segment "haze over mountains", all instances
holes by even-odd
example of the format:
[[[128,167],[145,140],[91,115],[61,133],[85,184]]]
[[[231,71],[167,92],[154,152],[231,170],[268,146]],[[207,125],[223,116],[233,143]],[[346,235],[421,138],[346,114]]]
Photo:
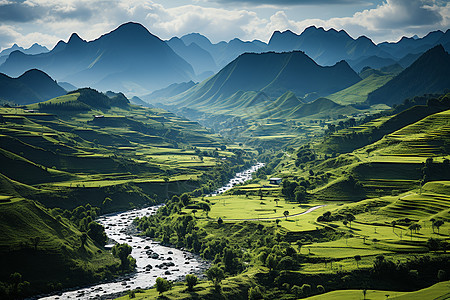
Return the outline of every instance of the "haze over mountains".
[[[249,53],[241,55],[214,76],[174,98],[173,102],[179,105],[194,107],[198,106],[215,105],[227,98],[239,92],[255,91],[264,93],[270,97],[279,97],[287,91],[293,91],[297,96],[304,97],[313,92],[316,96],[327,95],[350,86],[362,80],[344,60],[331,67],[323,67],[318,65],[310,58],[302,52],[294,51],[295,52],[277,53],[272,52],[259,54]]]
[[[26,55],[20,52],[13,52],[4,64],[0,67],[0,71],[12,76],[16,76],[31,68],[37,68],[44,71],[57,80],[70,82],[76,86],[91,86],[98,89],[128,92],[133,91],[142,93],[169,85],[174,82],[188,81],[195,75],[191,65],[181,58],[164,42],[150,33],[142,25],[135,23],[127,23],[120,26],[115,30],[90,42],[82,40],[77,34],[73,34],[67,43],[60,41],[50,52],[36,55]]]
[[[302,51],[321,66],[332,66],[343,59],[358,73],[366,66],[379,68],[398,63],[405,68],[415,61],[422,53],[438,44],[442,44],[445,50],[450,48],[450,32],[434,31],[422,38],[404,38],[396,43],[382,43],[377,45],[364,35],[355,39],[342,30],[326,29],[311,26],[299,35],[290,31],[274,32],[268,43],[255,40],[250,42],[234,39],[228,42],[211,43],[209,39],[199,33],[194,33],[164,41],[153,35],[141,25],[136,23],[127,23],[89,43],[73,33],[68,42],[60,41],[50,52],[35,54],[46,50],[35,45],[32,52],[15,47],[9,50],[20,50],[11,52],[4,63],[0,65],[0,71],[15,78],[29,69],[40,69],[56,80],[67,82],[79,87],[88,86],[102,90],[111,90],[132,94],[143,95],[168,86],[174,83],[203,80],[213,75],[242,54],[247,52],[258,53],[273,51],[279,52]]]

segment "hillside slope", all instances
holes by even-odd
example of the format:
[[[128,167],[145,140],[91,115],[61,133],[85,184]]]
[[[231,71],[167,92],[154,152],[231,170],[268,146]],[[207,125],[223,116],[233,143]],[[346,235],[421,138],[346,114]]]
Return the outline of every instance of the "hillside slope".
[[[371,104],[380,103],[391,105],[401,103],[404,99],[425,94],[440,93],[444,92],[450,88],[450,55],[445,51],[443,47],[439,45],[429,50],[420,57],[409,67],[403,71],[397,76],[383,86],[370,93],[367,98],[367,102]]]
[[[319,96],[331,93],[345,88],[361,80],[359,76],[343,61],[331,67],[323,67],[318,65],[303,52],[290,52],[288,53],[272,53],[254,54],[248,53],[240,56],[215,75],[183,93],[169,100],[169,104],[174,104],[191,107],[206,107],[210,108],[220,103],[237,92],[260,91],[271,97],[279,97],[287,91],[293,91],[299,98],[313,92]]]

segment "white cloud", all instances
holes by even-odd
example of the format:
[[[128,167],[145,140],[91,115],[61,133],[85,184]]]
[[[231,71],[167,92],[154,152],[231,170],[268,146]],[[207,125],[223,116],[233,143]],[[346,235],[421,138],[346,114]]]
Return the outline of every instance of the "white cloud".
[[[191,1],[192,4],[175,7],[169,7],[147,0],[101,0],[97,1],[85,0],[27,0],[23,2],[0,0],[0,11],[2,6],[14,4],[17,20],[11,20],[15,16],[7,15],[5,20],[0,20],[0,47],[8,47],[17,42],[24,47],[36,42],[51,48],[60,39],[67,40],[72,32],[76,32],[85,40],[92,40],[126,22],[133,21],[141,23],[153,33],[164,39],[193,32],[198,32],[207,36],[213,41],[228,40],[236,37],[246,40],[259,39],[267,41],[275,30],[283,31],[289,29],[300,34],[305,28],[314,25],[326,28],[344,29],[354,37],[365,35],[376,41],[391,40],[398,40],[402,35],[425,34],[429,31],[439,29],[447,29],[450,23],[450,5],[447,1],[431,0],[387,0],[376,7],[358,12],[351,16],[326,19],[318,19],[296,20],[289,18],[285,11],[273,9],[272,15],[266,19],[250,9],[220,8],[207,7],[208,1]],[[16,9],[18,5],[27,9],[19,13]]]

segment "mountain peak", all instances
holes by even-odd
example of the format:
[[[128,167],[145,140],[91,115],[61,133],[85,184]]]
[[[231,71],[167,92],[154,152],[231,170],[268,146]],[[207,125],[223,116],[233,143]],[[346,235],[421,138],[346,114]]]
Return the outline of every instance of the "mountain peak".
[[[67,43],[68,44],[72,45],[77,44],[84,43],[87,41],[82,40],[78,35],[77,33],[72,33],[72,34],[69,39]]]

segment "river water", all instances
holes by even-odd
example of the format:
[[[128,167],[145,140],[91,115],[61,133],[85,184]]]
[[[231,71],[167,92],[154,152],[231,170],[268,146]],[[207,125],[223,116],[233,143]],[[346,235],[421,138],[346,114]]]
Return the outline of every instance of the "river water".
[[[145,208],[131,210],[125,212],[101,216],[97,221],[105,227],[105,231],[108,237],[118,243],[128,243],[133,249],[131,254],[136,260],[136,272],[123,277],[113,282],[108,282],[95,285],[88,287],[84,287],[41,298],[46,300],[63,299],[103,299],[112,298],[117,295],[126,291],[138,288],[149,288],[155,284],[157,277],[162,277],[172,281],[182,279],[188,274],[195,274],[200,275],[209,267],[210,263],[186,251],[164,246],[148,238],[135,235],[130,229],[134,219],[154,214],[160,206],[154,206]],[[214,192],[212,195],[220,194],[230,189],[235,185],[251,179],[252,174],[265,164],[259,163],[246,170],[236,174],[234,178],[229,181],[228,184]]]

